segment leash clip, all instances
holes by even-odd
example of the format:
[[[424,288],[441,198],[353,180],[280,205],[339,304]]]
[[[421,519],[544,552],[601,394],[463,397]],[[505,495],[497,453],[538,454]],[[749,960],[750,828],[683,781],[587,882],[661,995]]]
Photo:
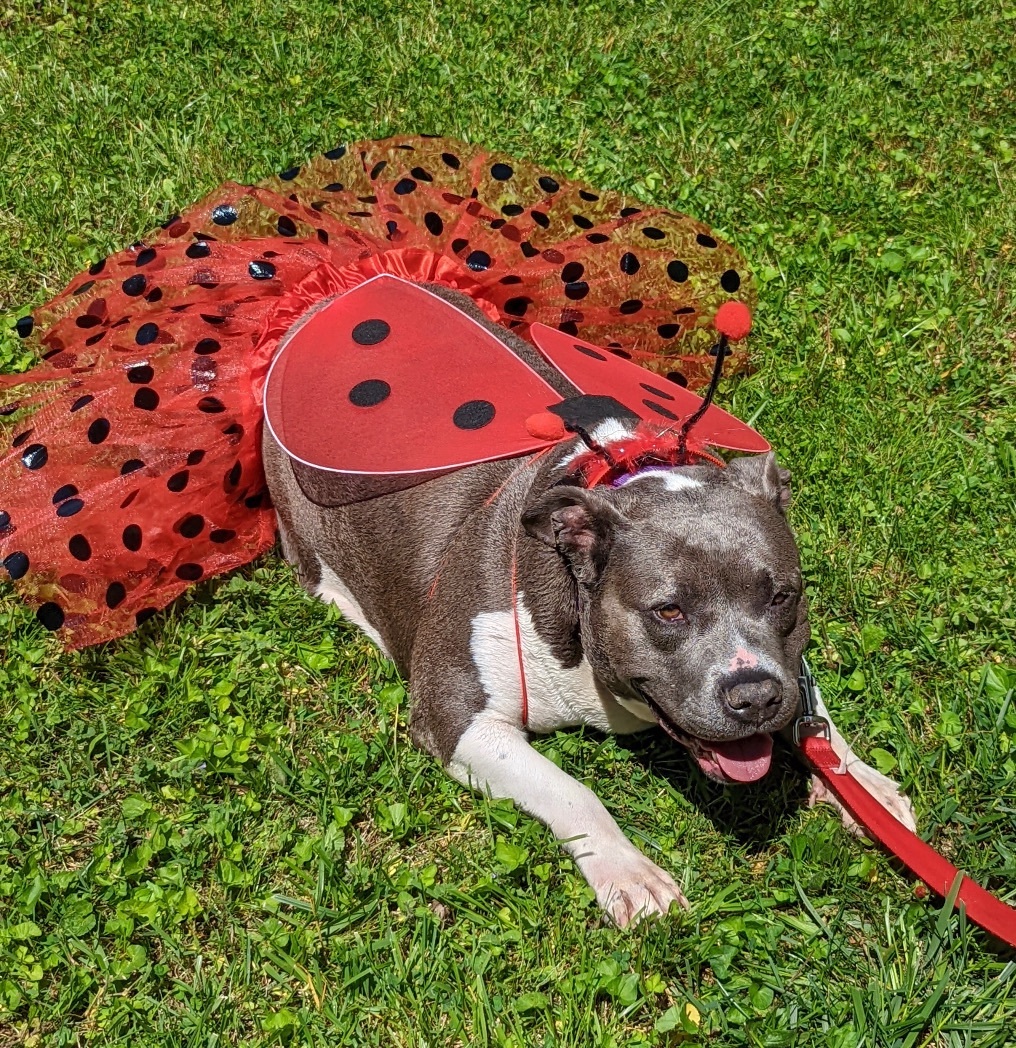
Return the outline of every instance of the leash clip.
[[[828,742],[831,737],[830,725],[826,718],[816,715],[817,702],[816,704],[817,688],[816,683],[806,659],[801,659],[801,672],[798,678],[802,713],[793,724],[793,739],[795,746],[799,746],[802,735],[810,736],[821,736]]]

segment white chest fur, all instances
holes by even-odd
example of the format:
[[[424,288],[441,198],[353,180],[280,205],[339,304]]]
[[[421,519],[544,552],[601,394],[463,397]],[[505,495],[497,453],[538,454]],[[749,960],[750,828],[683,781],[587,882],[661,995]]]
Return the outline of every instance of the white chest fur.
[[[528,729],[536,733],[547,733],[566,727],[585,725],[604,731],[628,733],[649,727],[645,720],[627,709],[599,682],[585,657],[575,668],[564,667],[537,631],[520,593],[518,597],[518,619],[528,700]],[[511,611],[479,613],[472,621],[470,651],[489,704],[488,711],[511,723],[521,724],[522,694],[520,668],[514,621]]]

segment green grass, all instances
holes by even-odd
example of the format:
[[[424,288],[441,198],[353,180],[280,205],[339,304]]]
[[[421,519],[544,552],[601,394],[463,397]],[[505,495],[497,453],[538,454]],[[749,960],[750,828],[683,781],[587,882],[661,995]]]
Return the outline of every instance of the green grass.
[[[1016,124],[1012,45],[1016,8],[995,3],[523,3],[344,2],[14,3],[0,17],[0,362],[27,365],[9,323],[53,294],[85,263],[133,240],[226,178],[253,181],[346,139],[440,130],[695,213],[739,245],[760,277],[756,376],[727,386],[721,399],[768,434],[795,475],[794,511],[813,608],[813,661],[829,705],[862,754],[906,783],[925,835],[974,877],[1010,898],[1016,893],[1016,613],[1014,609]],[[284,565],[274,558],[202,587],[130,639],[67,656],[5,590],[0,610],[0,1045],[102,1045],[657,1046],[678,1045],[964,1046],[1016,1044],[1016,962],[956,916],[942,915],[878,849],[845,835],[831,809],[806,810],[802,774],[786,759],[758,789],[726,790],[707,784],[663,738],[623,741],[567,732],[539,746],[598,790],[627,833],[682,881],[694,909],[666,924],[625,933],[602,925],[587,888],[542,827],[510,807],[469,796],[407,742],[407,700],[391,669],[334,612],[303,597]]]

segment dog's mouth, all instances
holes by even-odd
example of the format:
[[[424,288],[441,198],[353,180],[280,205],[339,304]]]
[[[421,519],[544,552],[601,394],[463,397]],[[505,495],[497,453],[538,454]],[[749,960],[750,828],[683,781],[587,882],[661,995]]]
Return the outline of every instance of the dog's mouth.
[[[742,739],[721,741],[709,741],[687,733],[677,727],[639,684],[633,681],[632,686],[651,711],[667,734],[690,751],[703,773],[714,780],[726,783],[746,783],[758,781],[768,773],[772,761],[773,741],[771,734],[759,732]]]

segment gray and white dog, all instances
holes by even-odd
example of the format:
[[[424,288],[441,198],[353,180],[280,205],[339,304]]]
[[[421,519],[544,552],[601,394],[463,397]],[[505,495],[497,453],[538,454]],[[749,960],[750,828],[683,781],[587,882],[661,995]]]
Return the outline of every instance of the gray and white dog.
[[[773,734],[788,728],[799,712],[798,671],[809,630],[797,548],[785,518],[790,479],[771,454],[734,459],[724,470],[710,465],[643,471],[616,487],[587,489],[562,482],[574,457],[586,448],[576,439],[548,457],[479,464],[397,492],[299,463],[288,456],[265,427],[264,460],[284,552],[311,593],[333,602],[393,660],[410,687],[412,739],[439,759],[454,778],[493,797],[508,797],[551,829],[569,851],[609,916],[619,925],[687,903],[677,883],[630,843],[594,793],[530,747],[527,736],[579,725],[626,734],[658,725],[689,749],[706,775],[723,782],[753,781],[768,771]],[[490,322],[464,297],[435,286],[430,288],[485,326],[567,399],[579,392],[519,338]],[[903,823],[914,826],[910,803],[895,783],[857,759],[834,727],[831,740],[838,755]],[[626,434],[629,421],[605,418],[592,435],[601,445]],[[528,699],[528,720],[523,724],[518,626]],[[511,609],[513,557],[516,561],[516,615]],[[811,800],[832,800],[814,780]]]

